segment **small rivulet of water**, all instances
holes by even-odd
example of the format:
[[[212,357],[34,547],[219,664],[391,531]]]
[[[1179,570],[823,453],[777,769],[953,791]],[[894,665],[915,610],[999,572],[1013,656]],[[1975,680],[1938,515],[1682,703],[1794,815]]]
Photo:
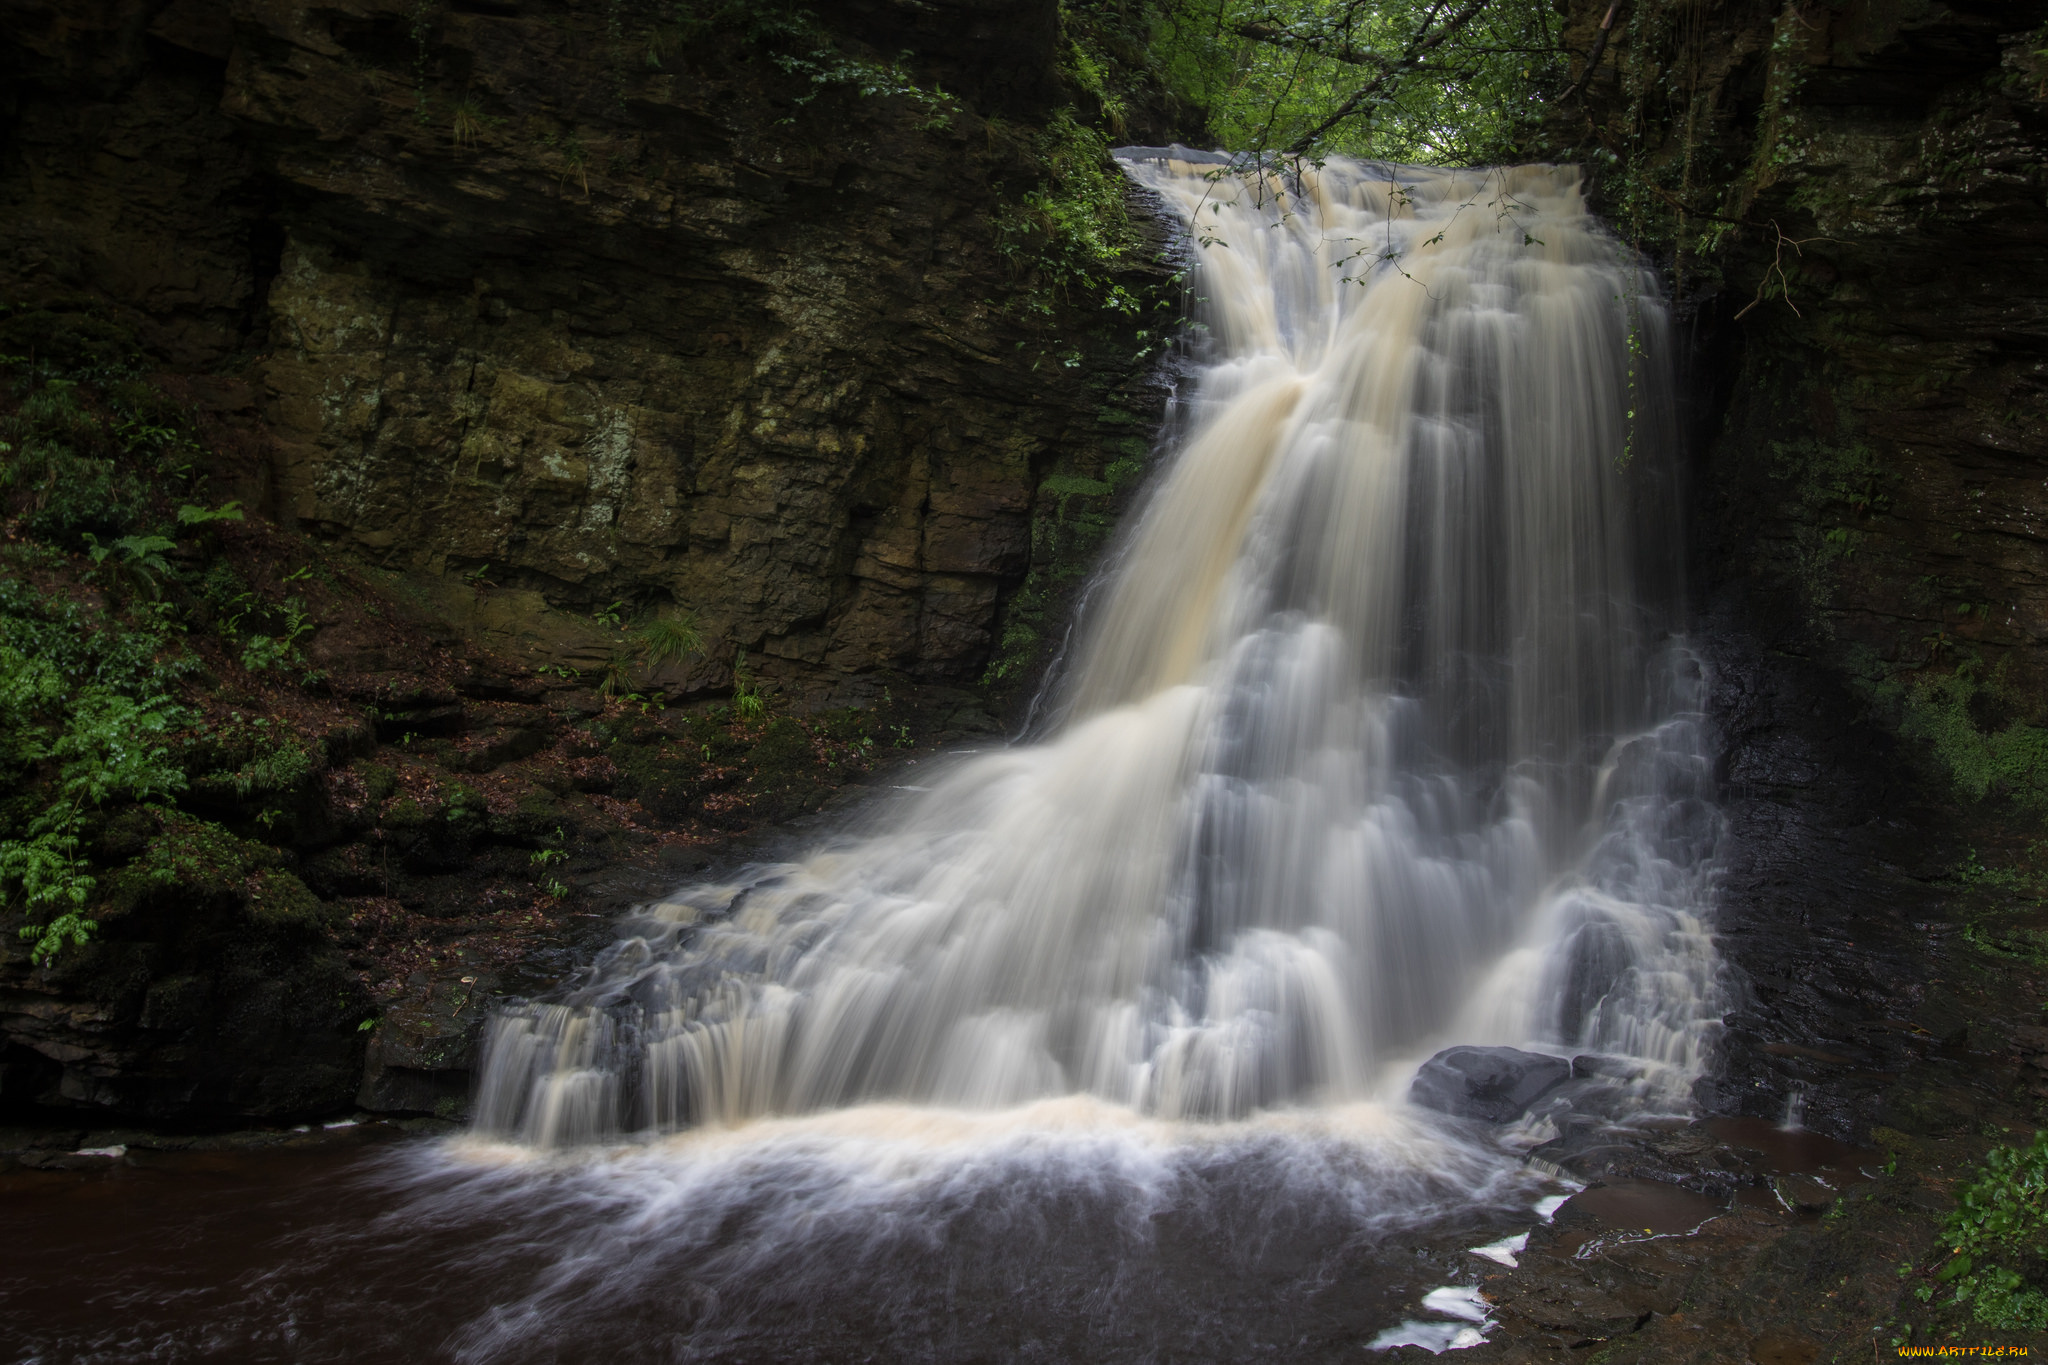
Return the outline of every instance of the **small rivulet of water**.
[[[953,760],[925,791],[799,860],[684,889],[628,919],[622,939],[550,998],[506,1005],[490,1020],[467,1181],[511,1196],[514,1167],[556,1184],[565,1258],[517,1312],[476,1326],[471,1351],[487,1357],[550,1313],[591,1313],[678,1256],[705,1299],[687,1315],[701,1350],[783,1290],[789,1313],[818,1312],[863,1265],[862,1312],[955,1322],[913,1285],[963,1285],[985,1271],[998,1300],[1073,1260],[1075,1320],[1102,1285],[1156,1284],[1160,1324],[1206,1322],[1223,1282],[1164,1269],[1163,1229],[1184,1218],[1183,1245],[1252,1256],[1291,1217],[1324,1259],[1285,1283],[1325,1283],[1368,1230],[1420,1225],[1452,1208],[1531,1208],[1547,1190],[1518,1152],[1545,1140],[1549,1117],[1490,1134],[1403,1103],[1418,1061],[1454,1042],[1602,1056],[1609,1118],[1684,1111],[1722,1010],[1709,919],[1716,835],[1699,666],[1682,639],[1667,319],[1650,272],[1588,214],[1571,169],[1421,170],[1344,162],[1272,175],[1168,151],[1127,156],[1128,173],[1188,226],[1198,372],[1146,496],[1094,591],[1037,741]],[[1463,1309],[1384,1338],[1466,1344],[1484,1334]],[[1214,1340],[1249,1346],[1265,1330],[1248,1318]]]

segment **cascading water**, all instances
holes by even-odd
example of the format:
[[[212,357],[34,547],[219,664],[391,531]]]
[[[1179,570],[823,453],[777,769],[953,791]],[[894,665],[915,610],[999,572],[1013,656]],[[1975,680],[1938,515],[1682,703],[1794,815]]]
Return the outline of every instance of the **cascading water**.
[[[1683,1109],[1721,1007],[1706,920],[1716,835],[1695,665],[1678,637],[1663,318],[1646,272],[1585,215],[1570,171],[1430,172],[1335,163],[1299,183],[1154,156],[1129,169],[1189,224],[1206,366],[1179,415],[1185,432],[1100,582],[1044,741],[957,760],[927,791],[804,860],[677,892],[553,997],[493,1017],[474,1134],[445,1143],[401,1144],[336,1174],[281,1167],[277,1186],[222,1199],[207,1165],[158,1186],[155,1239],[63,1265],[62,1289],[0,1317],[38,1359],[442,1359],[498,1365],[888,1361],[1355,1361],[1364,1347],[1477,1345],[1490,1328],[1477,1268],[1512,1263],[1567,1187],[1548,1158],[1610,1141],[1609,1124]],[[1489,1127],[1402,1102],[1414,1066],[1439,1045],[1494,1042],[1603,1056],[1517,1121]]]
[[[1206,357],[1181,449],[1172,455],[1101,587],[1044,741],[962,760],[883,828],[728,885],[690,887],[637,919],[627,937],[556,1000],[502,1009],[490,1026],[477,1129],[543,1146],[887,1102],[988,1110],[1077,1094],[1161,1120],[1205,1120],[1397,1095],[1418,1056],[1442,1042],[1503,1043],[1635,1058],[1638,1105],[1681,1105],[1715,1019],[1715,959],[1703,924],[1716,822],[1697,714],[1698,669],[1674,636],[1678,528],[1670,484],[1665,320],[1649,273],[1587,215],[1572,170],[1420,171],[1337,162],[1297,179],[1241,175],[1163,154],[1126,163],[1191,229]]]

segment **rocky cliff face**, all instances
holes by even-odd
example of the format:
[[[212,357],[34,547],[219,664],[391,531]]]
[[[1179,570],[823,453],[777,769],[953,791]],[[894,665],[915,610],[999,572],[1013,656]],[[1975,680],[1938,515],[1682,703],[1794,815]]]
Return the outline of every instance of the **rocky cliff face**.
[[[1708,10],[1641,0],[1621,6],[1597,68],[1550,124],[1559,151],[1602,165],[1605,208],[1668,267],[1690,323],[1704,453],[1698,486],[1701,579],[1770,635],[1773,647],[1812,658],[1852,680],[1864,704],[1932,750],[1972,796],[2000,790],[2036,803],[2048,790],[2039,726],[2048,710],[2048,485],[2042,482],[2048,442],[2048,68],[2042,4],[1729,4]],[[1588,53],[1608,5],[1574,5],[1568,41]]]
[[[895,679],[971,682],[987,668],[1002,605],[1033,563],[1033,516],[1057,516],[1072,494],[1040,495],[1049,475],[1097,483],[1159,409],[1135,323],[1081,316],[1040,288],[998,221],[1044,173],[1033,138],[1061,100],[1059,15],[1050,0],[844,7],[831,57],[717,24],[674,21],[710,9],[576,0],[309,5],[263,0],[114,0],[60,5],[14,2],[0,20],[18,45],[4,187],[11,252],[0,285],[21,302],[109,308],[173,367],[212,374],[197,396],[237,414],[251,435],[242,485],[277,517],[398,576],[415,601],[498,651],[535,663],[594,670],[611,661],[591,612],[694,614],[707,647],[644,682],[681,695],[728,688],[740,649],[760,675],[816,702],[861,699]],[[827,69],[850,53],[874,58],[852,75]],[[892,79],[913,94],[863,93]]]
[[[1142,102],[1074,86],[1054,0],[850,1],[817,25],[793,6],[594,0],[85,0],[0,0],[0,425],[132,490],[131,507],[92,528],[179,536],[155,616],[101,575],[76,532],[10,540],[8,608],[183,662],[176,810],[113,805],[83,819],[96,937],[33,964],[16,895],[0,915],[0,1103],[205,1123],[339,1108],[459,1108],[476,1024],[493,991],[540,984],[576,927],[661,890],[736,831],[817,810],[837,784],[994,722],[963,683],[1026,691],[1146,455],[1164,404],[1158,341],[1179,303],[1155,228],[1117,266],[1057,267],[1074,182],[1120,184],[1099,153],[1112,107],[1133,139],[1161,138]],[[200,492],[268,515],[193,541],[171,513]],[[693,618],[701,650],[638,648],[635,626]],[[615,691],[713,698],[743,687],[756,708],[686,711]],[[18,531],[44,494],[0,482],[0,516]],[[248,639],[289,633],[275,660],[250,662]]]

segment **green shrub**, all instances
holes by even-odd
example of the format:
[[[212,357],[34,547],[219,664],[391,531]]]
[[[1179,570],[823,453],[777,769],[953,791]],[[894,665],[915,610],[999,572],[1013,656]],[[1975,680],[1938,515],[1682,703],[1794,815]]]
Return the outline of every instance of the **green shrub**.
[[[107,431],[104,420],[81,404],[75,383],[52,379],[24,400],[18,413],[0,429],[0,446],[6,447],[0,466],[0,483],[19,493],[24,528],[37,538],[76,549],[88,534],[111,539],[138,530],[147,514],[146,491],[134,474],[107,458],[116,448]]]
[[[1978,1180],[1963,1189],[1945,1228],[1951,1258],[1936,1271],[1936,1279],[1953,1285],[1955,1304],[1968,1304],[1978,1322],[1999,1331],[2048,1331],[2048,1296],[2022,1269],[2039,1272],[2048,1253],[2048,1131],[2041,1131],[2028,1146],[1995,1148],[1987,1157]]]
[[[222,795],[230,793],[239,800],[278,796],[294,792],[321,766],[315,754],[287,730],[277,727],[264,716],[218,728],[195,745],[189,766],[207,769],[194,785],[203,790]]]
[[[130,535],[120,537],[108,545],[101,545],[94,534],[87,531],[84,535],[88,556],[95,566],[95,575],[103,578],[110,592],[125,593],[139,589],[153,600],[161,597],[161,580],[173,570],[162,554],[176,546],[170,538],[154,535]]]
[[[123,327],[83,310],[73,311],[58,307],[28,307],[0,304],[0,354],[23,365],[30,373],[78,378],[118,378],[131,375],[141,360],[134,336]]]
[[[0,574],[0,644],[47,663],[73,686],[95,686],[133,696],[161,696],[198,669],[198,660],[184,650],[160,614],[125,623],[74,602],[45,598],[20,580]]]
[[[10,892],[29,919],[20,935],[33,941],[32,960],[41,964],[68,941],[82,945],[97,926],[83,914],[95,884],[79,848],[89,814],[114,800],[144,801],[173,795],[185,786],[184,774],[172,760],[166,736],[181,713],[166,697],[138,699],[97,687],[69,690],[49,662],[0,644],[0,729],[6,733],[4,759],[15,768],[54,768],[47,805],[0,841],[0,892]]]
[[[1038,183],[1008,202],[994,218],[998,249],[1026,288],[1019,301],[1026,310],[1050,317],[1062,302],[1089,305],[1134,318],[1142,311],[1141,300],[1112,278],[1141,244],[1129,211],[1130,185],[1110,155],[1110,139],[1102,130],[1077,120],[1071,110],[1060,110],[1030,142],[1024,164],[1040,173]],[[1083,363],[1082,351],[1068,346],[1057,357],[1064,367],[1075,368]]]
[[[23,522],[24,528],[37,538],[68,547],[79,547],[87,534],[109,537],[124,536],[139,526],[147,513],[144,493],[136,478],[107,460],[80,456],[62,446],[38,445],[23,452],[10,468],[8,481],[26,488],[31,501]]]

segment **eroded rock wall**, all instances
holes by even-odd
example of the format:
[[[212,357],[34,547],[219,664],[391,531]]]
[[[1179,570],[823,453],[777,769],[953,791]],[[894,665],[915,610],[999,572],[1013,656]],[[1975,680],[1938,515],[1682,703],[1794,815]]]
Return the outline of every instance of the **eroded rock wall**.
[[[0,927],[0,1108],[204,1123],[456,1102],[476,1022],[491,991],[568,970],[565,939],[704,863],[681,852],[820,808],[841,782],[997,724],[986,707],[1024,694],[1145,462],[1165,401],[1159,345],[1179,306],[1157,228],[1114,279],[1065,290],[1044,269],[1054,162],[1095,109],[1060,73],[1068,48],[1054,0],[817,4],[829,36],[756,33],[752,20],[802,8],[609,0],[0,0],[0,417],[50,384],[84,396],[94,433],[116,437],[104,399],[140,349],[157,368],[146,385],[198,410],[149,515],[161,522],[186,495],[267,513],[227,532],[228,565],[181,548],[176,606],[206,675],[190,686],[182,814],[112,808],[90,824],[95,935],[36,965],[15,896]],[[702,715],[611,691],[718,698],[744,655],[769,714]],[[34,591],[121,628],[77,545]],[[206,741],[262,724],[264,760],[304,760],[273,792]],[[692,615],[703,648],[663,662],[636,644],[635,625]],[[248,630],[290,605],[290,676],[242,655]],[[1133,100],[1129,136],[1167,138]],[[1097,306],[1112,281],[1127,307]]]
[[[1699,555],[1703,588],[1739,596],[1780,645],[1856,678],[1867,695],[1923,696],[1936,676],[1997,677],[2001,715],[1979,707],[1973,722],[1988,736],[2014,717],[2048,714],[2048,262],[2048,59],[2040,55],[2048,5],[2014,4],[1733,3],[1697,8],[1642,0],[1622,5],[1597,70],[1551,120],[1558,151],[1600,165],[1603,207],[1670,272],[1694,343],[1687,362],[1700,391]],[[1567,41],[1588,53],[1609,6],[1574,4]]]
[[[1031,182],[1033,133],[1062,99],[1058,10],[1051,0],[967,0],[933,7],[851,6],[833,16],[844,45],[948,97],[881,96],[789,66],[740,30],[675,24],[676,7],[574,0],[434,4],[372,0],[314,6],[277,0],[12,0],[0,23],[19,43],[4,176],[10,252],[0,283],[19,301],[110,309],[174,367],[232,374],[245,382],[222,399],[260,439],[243,475],[252,502],[404,580],[407,593],[501,652],[536,664],[600,669],[613,647],[587,625],[593,611],[694,613],[706,648],[640,681],[683,695],[729,688],[738,651],[795,698],[858,701],[896,680],[970,683],[987,668],[1005,599],[1026,576],[1048,475],[1094,481],[1156,419],[1162,399],[1134,322],[1035,293],[995,224]],[[1166,279],[1137,260],[1140,293]]]

